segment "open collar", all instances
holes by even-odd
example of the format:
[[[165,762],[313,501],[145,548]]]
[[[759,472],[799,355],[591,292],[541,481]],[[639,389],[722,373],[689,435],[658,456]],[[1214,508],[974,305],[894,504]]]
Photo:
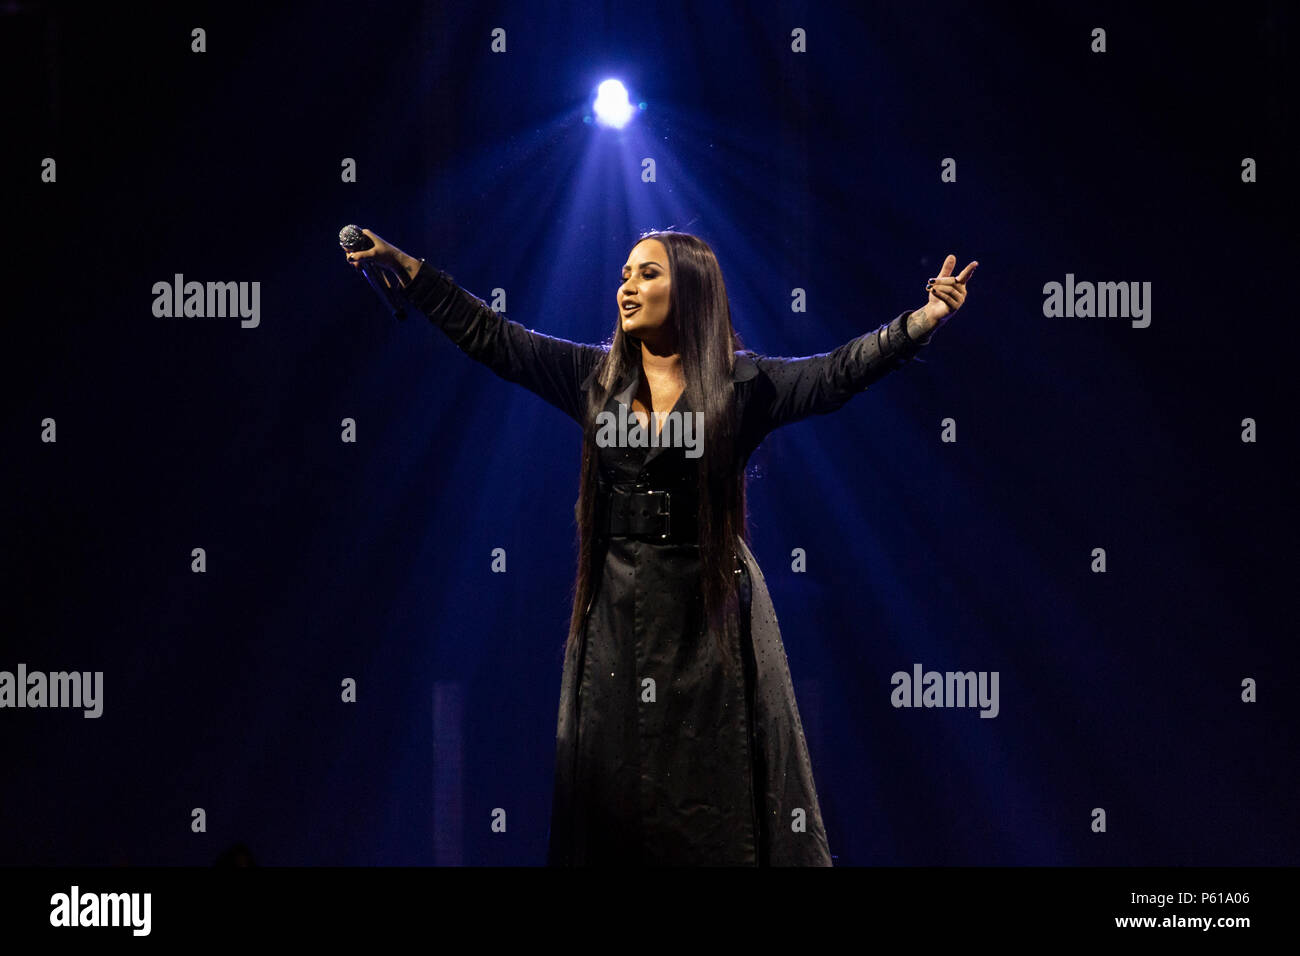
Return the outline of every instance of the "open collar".
[[[610,404],[620,404],[630,407],[641,381],[642,369],[639,362],[627,369],[615,388],[613,393],[606,403],[607,409]],[[737,352],[734,357],[732,379],[733,385],[754,378],[759,372],[751,352]],[[660,455],[665,446],[657,444],[646,446],[643,468]],[[683,414],[691,414],[692,410],[684,392],[679,398],[674,409]],[[584,394],[594,381],[599,365],[588,374],[583,383],[582,388]]]
[[[733,384],[749,380],[757,375],[758,369],[752,352],[735,352],[732,378]],[[629,402],[640,380],[641,370],[639,362],[625,371],[623,376],[614,388],[614,397],[624,403]],[[601,363],[597,363],[582,382],[581,389],[585,393],[594,382]]]

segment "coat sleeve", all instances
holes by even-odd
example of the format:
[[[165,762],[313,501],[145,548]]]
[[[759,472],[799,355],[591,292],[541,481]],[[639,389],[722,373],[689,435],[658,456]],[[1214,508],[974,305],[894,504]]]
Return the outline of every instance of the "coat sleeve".
[[[582,422],[585,406],[582,383],[605,353],[604,349],[538,333],[501,316],[480,299],[459,286],[450,275],[424,263],[403,290],[407,300],[437,326],[467,355],[485,365],[504,380],[524,386],[578,422]]]
[[[889,322],[826,353],[796,358],[757,356],[755,362],[759,371],[750,405],[756,418],[750,424],[759,435],[808,417],[837,410],[856,394],[882,378],[891,371],[902,367],[930,342],[932,334],[921,340],[913,340],[905,331],[910,309]]]

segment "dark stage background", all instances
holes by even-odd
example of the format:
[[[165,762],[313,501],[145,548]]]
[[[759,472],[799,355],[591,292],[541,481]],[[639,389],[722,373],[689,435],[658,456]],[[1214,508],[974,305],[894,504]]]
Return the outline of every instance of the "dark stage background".
[[[335,233],[354,221],[445,270],[478,296],[505,289],[508,317],[550,334],[596,343],[613,332],[616,274],[641,230],[673,227],[704,236],[720,257],[740,335],[767,355],[822,353],[920,304],[945,254],[980,262],[966,303],[923,356],[835,412],[776,432],[750,464],[752,538],[780,619],[837,864],[1280,865],[1297,862],[1293,508],[1283,464],[1295,446],[1294,4],[1241,2],[1171,17],[1168,6],[912,4],[305,4],[253,11],[212,4],[142,13],[18,2],[3,7],[7,220],[3,536],[3,669],[103,671],[103,711],[1,709],[0,864],[210,864],[241,842],[259,864],[542,864],[545,859],[561,656],[573,574],[579,431],[556,410],[470,361],[422,317],[395,322],[343,260]],[[1000,710],[893,708],[890,675],[913,667],[1000,673]],[[1151,322],[1043,316],[1043,285],[1075,280],[1151,282]],[[260,322],[153,316],[153,283],[186,280],[260,282]],[[647,107],[621,134],[583,122],[597,82],[618,76]],[[1092,28],[1106,29],[1107,52],[1090,53]],[[206,29],[207,52],[191,53],[192,28]],[[40,181],[43,158],[57,160],[57,182]],[[340,181],[345,157],[357,160],[358,182]],[[957,160],[957,182],[940,181],[945,157]],[[496,547],[508,553],[506,574],[490,572]],[[1258,182],[1242,182],[1243,158],[1257,161]]]

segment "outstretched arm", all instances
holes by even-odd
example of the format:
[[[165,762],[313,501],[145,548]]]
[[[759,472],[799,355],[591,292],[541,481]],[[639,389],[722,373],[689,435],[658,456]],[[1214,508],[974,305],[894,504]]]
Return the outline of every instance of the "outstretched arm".
[[[939,275],[928,284],[929,300],[922,308],[900,314],[890,322],[827,353],[800,358],[758,356],[755,360],[760,372],[750,406],[756,419],[751,423],[759,437],[778,427],[841,408],[851,397],[894,370],[902,367],[928,344],[933,333],[963,304],[966,294],[965,283],[979,263],[973,262],[957,277],[951,276],[956,257],[948,256]]]
[[[924,347],[925,341],[912,339],[905,330],[911,313],[905,312],[891,321],[826,353],[798,358],[763,356],[754,358],[761,374],[756,379],[750,405],[756,417],[755,426],[763,434],[814,415],[829,413],[843,406],[851,397],[909,361]]]
[[[521,384],[580,423],[586,408],[581,384],[605,352],[598,346],[581,344],[535,332],[496,313],[484,302],[456,284],[451,276],[384,243],[368,230],[364,230],[381,250],[381,263],[397,273],[408,301],[422,312],[464,352],[507,381]],[[365,256],[364,252],[351,255]]]

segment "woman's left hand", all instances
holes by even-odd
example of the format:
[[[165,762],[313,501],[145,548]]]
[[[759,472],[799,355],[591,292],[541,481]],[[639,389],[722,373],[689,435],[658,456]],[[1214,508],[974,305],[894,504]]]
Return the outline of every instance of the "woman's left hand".
[[[928,301],[924,308],[920,331],[927,334],[942,325],[964,303],[967,293],[966,284],[978,264],[977,260],[968,264],[955,278],[952,273],[957,261],[955,255],[950,254],[946,258],[938,276],[929,280],[926,287],[929,293]]]

